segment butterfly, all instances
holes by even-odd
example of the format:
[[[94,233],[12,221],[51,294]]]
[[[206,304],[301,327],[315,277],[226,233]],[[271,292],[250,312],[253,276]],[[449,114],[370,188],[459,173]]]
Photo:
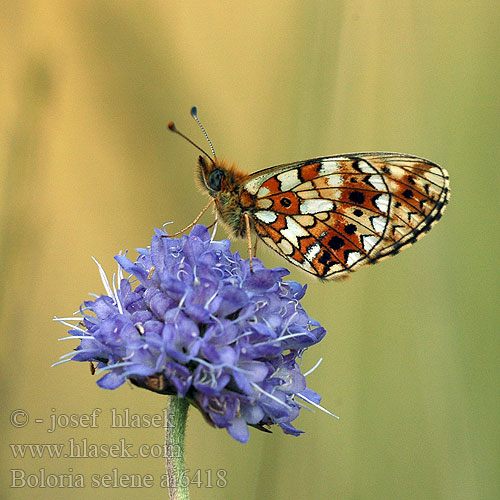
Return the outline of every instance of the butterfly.
[[[251,257],[251,234],[255,233],[265,244],[293,264],[313,275],[326,280],[341,278],[364,265],[375,263],[408,247],[429,231],[441,217],[449,199],[449,176],[445,170],[431,161],[407,154],[384,152],[367,152],[321,157],[279,165],[248,174],[218,159],[194,107],[191,112],[209,142],[213,156],[208,154],[169,123],[169,129],[180,135],[204,153],[199,157],[197,174],[202,187],[212,199],[189,227],[195,224],[211,204],[215,203],[217,213],[234,237],[247,237]]]

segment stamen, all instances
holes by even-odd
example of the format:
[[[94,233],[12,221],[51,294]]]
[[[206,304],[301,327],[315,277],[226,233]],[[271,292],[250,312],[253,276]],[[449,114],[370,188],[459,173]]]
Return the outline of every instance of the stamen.
[[[303,409],[311,413],[314,413],[314,410],[313,410],[309,407],[303,403],[294,399],[294,402]]]
[[[278,403],[282,405],[288,409],[290,409],[290,406],[286,403],[280,400],[280,399],[269,393],[263,389],[254,382],[251,382],[252,387],[254,387],[258,391],[264,394]]]
[[[101,279],[106,291],[108,295],[108,296],[112,297],[113,295],[109,282],[104,270],[98,261],[92,256],[92,260],[95,262],[98,267]]]
[[[122,313],[123,315],[123,309],[117,292],[116,283],[116,275],[117,274],[113,273],[112,281],[113,289],[113,296],[116,304],[121,315]]]
[[[312,373],[319,367],[323,360],[323,358],[320,358],[314,366],[309,370],[302,375],[307,376]]]
[[[54,367],[64,363],[72,361],[71,359],[64,359],[66,360],[59,361],[55,363],[52,364],[51,367]]]
[[[283,340],[288,340],[286,339],[302,336],[307,335],[307,333],[294,333],[296,334],[291,334],[273,339],[268,340],[264,342],[258,343],[253,344],[253,346],[258,346],[270,344],[277,342],[281,342]]]
[[[86,318],[82,317],[62,317],[60,318],[56,316],[54,316],[53,320],[56,321],[82,321]]]
[[[85,330],[81,328],[66,321],[65,321],[61,318],[54,317],[53,320],[56,321],[57,321],[66,326],[67,326],[72,329],[77,330],[83,333],[87,333],[87,330]]]
[[[308,403],[312,405],[320,410],[337,419],[341,418],[340,417],[332,413],[320,405],[312,401],[303,395],[298,393],[296,395]]]
[[[84,335],[80,336],[70,336],[56,339],[59,341],[68,340],[78,339],[81,339],[86,340],[93,339],[95,338],[91,335]],[[79,350],[78,352],[80,352]]]
[[[96,370],[96,374],[99,374],[109,370],[126,366],[134,365],[136,363],[132,362],[120,362],[114,364],[103,367],[98,370]],[[124,374],[120,375],[124,378],[127,376]]]

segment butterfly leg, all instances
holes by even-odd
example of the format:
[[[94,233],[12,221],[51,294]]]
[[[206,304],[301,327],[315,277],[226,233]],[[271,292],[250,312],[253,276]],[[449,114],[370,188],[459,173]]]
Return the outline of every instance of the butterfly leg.
[[[248,214],[244,211],[243,216],[245,220],[246,230],[247,240],[249,259],[250,270],[253,274],[252,250],[252,244],[250,226],[250,220]]]
[[[217,222],[217,218],[214,222],[207,226],[205,227],[208,229],[210,229],[214,227]]]
[[[181,230],[173,234],[167,235],[162,235],[162,237],[166,237],[170,238],[175,237],[186,232],[186,231],[194,226],[215,200],[213,197],[208,203],[201,211],[198,215],[193,221],[193,222]]]
[[[257,248],[258,240],[258,236],[256,236],[254,245],[253,250],[254,248],[253,253],[253,257],[256,257],[257,255]]]

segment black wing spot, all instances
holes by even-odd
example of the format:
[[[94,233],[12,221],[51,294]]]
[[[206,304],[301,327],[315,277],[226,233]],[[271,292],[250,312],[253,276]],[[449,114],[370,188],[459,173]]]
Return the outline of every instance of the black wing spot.
[[[287,208],[291,206],[292,203],[290,199],[285,197],[281,197],[283,198],[280,198],[280,203],[283,207]]]
[[[408,189],[404,191],[403,194],[404,197],[410,199],[408,198],[412,198],[414,194],[412,190],[410,189]]]
[[[359,166],[359,160],[357,159],[353,159],[352,166],[353,169],[361,173],[362,173],[362,171]]]
[[[356,217],[361,217],[363,215],[363,211],[359,209],[355,209],[354,212],[353,212]]]
[[[370,186],[372,186],[372,183],[371,185],[370,180],[372,176],[372,174],[369,174],[365,176],[362,180],[364,183]]]
[[[393,225],[392,228],[392,235],[395,236],[396,234],[396,230],[399,228],[404,228],[404,226],[402,225]]]
[[[333,258],[331,253],[325,250],[323,250],[318,260],[321,264],[323,264],[324,268],[321,273],[322,277],[328,273],[332,266],[334,262]]]
[[[353,191],[349,194],[349,198],[351,202],[358,204],[363,204],[365,201],[365,197],[363,193],[358,191]]]
[[[332,250],[338,250],[344,246],[345,244],[345,240],[338,236],[334,236],[329,240],[328,245]]]
[[[318,260],[319,260],[320,263],[326,266],[333,261],[332,256],[329,251],[324,250],[321,254]]]
[[[391,173],[391,171],[389,167],[385,166],[382,169],[382,170],[385,174],[390,175]]]
[[[357,226],[354,224],[347,224],[344,229],[346,233],[350,235],[354,234],[357,230]]]

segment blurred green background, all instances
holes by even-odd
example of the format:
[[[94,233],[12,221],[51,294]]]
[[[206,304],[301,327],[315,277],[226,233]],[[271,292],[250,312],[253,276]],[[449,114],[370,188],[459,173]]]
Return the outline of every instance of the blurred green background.
[[[197,151],[165,129],[169,119],[205,148],[204,138],[187,112],[195,103],[219,156],[235,161],[247,172],[308,157],[366,150],[402,151],[426,157],[449,169],[452,198],[443,220],[417,245],[395,258],[359,272],[346,282],[323,284],[294,269],[290,277],[310,285],[303,305],[329,330],[326,339],[304,356],[307,369],[323,358],[322,366],[308,378],[309,385],[323,395],[323,404],[341,417],[340,421],[303,411],[296,424],[307,433],[297,439],[277,431],[270,435],[253,431],[247,446],[233,441],[225,431],[210,428],[195,410],[189,414],[186,461],[192,475],[199,470],[201,486],[192,485],[192,499],[499,499],[499,265],[500,9],[497,1],[269,1],[239,2],[5,0],[1,5],[0,34],[0,210],[0,305],[2,397],[2,498],[166,499],[157,486],[147,489],[92,487],[90,476],[118,470],[119,474],[152,474],[156,481],[165,469],[162,458],[14,458],[9,443],[60,443],[87,438],[89,443],[163,443],[163,429],[110,429],[110,408],[144,414],[160,414],[166,403],[162,397],[124,385],[114,392],[98,389],[86,363],[49,367],[77,344],[57,341],[66,331],[50,318],[72,314],[89,292],[103,292],[92,254],[112,274],[117,251],[146,246],[154,228],[173,220],[176,230],[190,222],[207,201],[193,183]],[[22,469],[27,474],[84,474],[87,488],[11,488],[13,469]],[[88,414],[95,408],[102,408],[98,429],[70,428],[47,432],[52,414]],[[15,408],[29,412],[29,425],[18,429],[8,422]],[[261,245],[261,256],[270,267],[284,263]],[[219,489],[214,482],[218,471],[227,470],[227,486]],[[234,246],[245,252],[244,242]]]

